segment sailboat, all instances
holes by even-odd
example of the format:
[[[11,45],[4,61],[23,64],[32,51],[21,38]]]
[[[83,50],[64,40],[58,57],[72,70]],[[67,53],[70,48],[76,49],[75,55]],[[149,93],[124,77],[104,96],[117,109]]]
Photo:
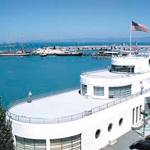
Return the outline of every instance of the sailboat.
[[[23,38],[21,38],[21,42],[22,40],[21,44],[22,42],[20,50],[15,52],[12,52],[11,47],[10,40],[9,41],[9,51],[5,52],[2,52],[1,50],[0,57],[9,57],[20,56],[20,57],[27,56],[32,56],[32,53],[28,52],[25,52],[24,49],[23,42]],[[11,35],[8,35],[8,39],[10,39],[10,36]]]
[[[78,53],[77,43],[76,41],[76,50],[72,51],[66,51],[60,54],[55,54],[58,56],[83,56],[83,53],[79,52]]]

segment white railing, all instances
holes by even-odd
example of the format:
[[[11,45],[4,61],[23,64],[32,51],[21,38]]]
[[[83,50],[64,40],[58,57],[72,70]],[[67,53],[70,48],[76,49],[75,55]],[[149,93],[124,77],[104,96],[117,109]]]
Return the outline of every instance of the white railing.
[[[23,116],[21,116],[11,113],[8,109],[7,113],[8,117],[14,120],[15,120],[26,123],[44,124],[48,124],[59,123],[68,122],[80,119],[95,113],[99,112],[103,110],[111,107],[121,103],[129,100],[139,96],[140,95],[150,92],[150,89],[145,89],[147,90],[143,90],[141,94],[141,92],[131,95],[127,97],[116,100],[112,102],[110,102],[106,104],[96,107],[90,110],[86,111],[76,114],[68,116],[66,116],[58,118],[34,118]],[[35,99],[33,100],[38,100],[36,99]]]
[[[111,72],[114,73],[113,72],[118,75],[113,75],[113,74],[111,76],[97,75],[91,74],[94,73],[98,73],[103,72],[108,70],[106,69],[102,70],[101,70],[89,72],[85,72],[80,75],[82,76],[94,78],[100,78],[109,79],[124,78],[131,77],[137,75],[144,74],[145,73],[149,73],[150,71],[145,71],[141,72],[143,71],[136,73],[122,73],[124,72],[121,73],[113,71]]]

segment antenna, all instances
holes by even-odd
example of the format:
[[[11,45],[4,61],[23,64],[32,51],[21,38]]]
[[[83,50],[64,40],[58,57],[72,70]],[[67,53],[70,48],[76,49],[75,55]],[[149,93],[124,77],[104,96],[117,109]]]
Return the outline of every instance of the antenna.
[[[8,38],[9,50],[11,54],[11,47],[10,38],[10,34],[8,32]]]
[[[21,48],[23,53],[24,53],[24,49],[23,42],[23,34],[21,32]]]
[[[76,38],[76,53],[78,50],[78,43]]]

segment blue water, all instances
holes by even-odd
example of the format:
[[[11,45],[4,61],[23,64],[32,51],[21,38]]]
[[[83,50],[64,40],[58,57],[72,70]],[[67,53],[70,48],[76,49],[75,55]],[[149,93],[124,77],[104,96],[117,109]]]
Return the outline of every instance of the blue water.
[[[0,66],[1,70],[0,75],[0,94],[2,97],[2,104],[6,107],[9,103],[21,98],[27,97],[28,96],[28,92],[31,91],[33,95],[38,95],[44,93],[66,89],[79,86],[80,84],[80,74],[85,71],[87,71],[99,69],[103,69],[110,65],[110,60],[105,60],[93,59],[89,56],[79,57],[65,57],[51,56],[42,58],[42,57],[37,56],[33,56],[31,57],[0,57]]]
[[[50,92],[57,91],[74,87],[79,87],[80,83],[80,74],[85,71],[87,71],[99,69],[103,69],[110,65],[110,60],[104,60],[93,59],[89,56],[81,57],[48,57],[42,58],[38,56],[33,56],[31,57],[0,57],[0,94],[2,97],[2,104],[6,107],[10,103],[18,99],[23,98],[28,96],[29,91],[32,91],[33,96],[41,94]],[[24,43],[25,50],[29,51],[40,47],[42,48],[45,46],[75,46],[77,42],[60,43],[62,42],[55,42],[47,43],[49,42],[41,43]],[[78,45],[110,45],[115,44],[122,45],[123,43],[89,42],[84,43],[80,42]],[[20,49],[21,43],[15,43],[11,48],[13,52],[13,50]],[[9,50],[8,44],[0,44],[0,50]],[[137,43],[140,45],[149,45],[150,43]],[[92,51],[93,53],[98,51]],[[128,42],[124,44],[129,44]]]

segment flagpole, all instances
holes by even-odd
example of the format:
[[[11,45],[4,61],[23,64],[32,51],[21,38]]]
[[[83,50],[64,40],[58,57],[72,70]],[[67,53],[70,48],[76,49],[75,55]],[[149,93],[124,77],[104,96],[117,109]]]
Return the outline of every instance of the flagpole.
[[[132,32],[132,22],[130,20],[130,58],[131,56],[131,44]]]

